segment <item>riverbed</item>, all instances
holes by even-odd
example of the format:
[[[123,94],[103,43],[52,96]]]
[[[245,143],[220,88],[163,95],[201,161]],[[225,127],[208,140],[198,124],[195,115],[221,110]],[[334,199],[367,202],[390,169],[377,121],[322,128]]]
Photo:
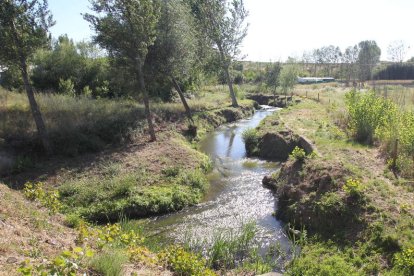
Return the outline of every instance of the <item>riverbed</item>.
[[[261,183],[264,176],[276,171],[281,165],[277,162],[264,161],[254,158],[247,158],[242,135],[246,129],[256,127],[262,119],[279,109],[265,106],[250,118],[220,127],[206,136],[200,143],[200,149],[211,157],[214,165],[213,172],[209,175],[210,187],[202,202],[196,206],[188,207],[178,212],[152,218],[147,221],[145,229],[154,235],[160,235],[173,242],[186,242],[190,239],[207,241],[212,239],[214,235],[221,231],[233,231],[237,233],[245,223],[254,222],[257,226],[257,233],[256,238],[263,248],[277,244],[284,248],[289,248],[289,242],[283,229],[283,225],[271,215],[275,212],[275,198],[271,191],[263,187]]]

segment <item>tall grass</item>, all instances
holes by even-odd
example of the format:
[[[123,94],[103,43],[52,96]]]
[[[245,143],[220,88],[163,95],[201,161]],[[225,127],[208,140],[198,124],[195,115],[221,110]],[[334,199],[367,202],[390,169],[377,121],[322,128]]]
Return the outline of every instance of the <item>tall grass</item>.
[[[116,276],[123,275],[123,270],[125,265],[128,261],[128,255],[124,252],[120,250],[114,249],[112,249],[102,253],[93,258],[91,262],[91,267],[97,272],[101,275],[110,276]]]
[[[352,91],[347,94],[347,106],[349,114],[350,126],[357,140],[359,141],[372,143],[374,140],[378,141],[389,158],[394,160],[389,164],[399,170],[403,176],[413,178],[414,176],[414,112],[401,109],[397,104],[390,100],[377,95],[373,92],[363,94]]]
[[[84,97],[75,98],[63,95],[37,94],[37,99],[47,127],[56,154],[75,155],[84,152],[100,150],[107,144],[120,142],[131,137],[132,131],[141,129],[144,116],[143,108],[135,103],[125,100],[94,100]],[[24,94],[8,92],[0,90],[1,99],[7,98],[0,106],[0,115],[2,119],[0,125],[0,137],[5,140],[5,145],[23,151],[33,151],[41,147],[36,134],[36,127]]]
[[[238,230],[224,229],[216,230],[211,240],[191,240],[187,241],[187,247],[192,251],[201,253],[207,260],[206,265],[211,268],[225,272],[229,270],[240,270],[253,271],[260,274],[268,272],[280,267],[278,261],[280,257],[284,256],[282,250],[276,246],[268,249],[266,253],[262,255],[262,245],[257,239],[257,228],[255,223],[251,222],[245,224]]]
[[[414,87],[410,87],[399,85],[383,85],[381,86],[376,86],[375,90],[379,96],[380,95],[385,98],[391,100],[397,104],[400,108],[408,111],[410,110],[414,110]]]
[[[36,96],[48,130],[55,153],[65,155],[75,155],[86,152],[98,151],[104,148],[109,144],[114,144],[122,142],[142,133],[145,127],[144,106],[138,103],[127,99],[93,99],[86,97],[72,97],[67,95],[47,94],[37,94]],[[41,144],[36,134],[36,127],[32,116],[26,95],[21,93],[6,91],[0,87],[0,137],[4,146],[23,152],[36,151],[41,151]],[[199,92],[188,101],[191,109],[195,112],[204,111],[230,105],[229,94],[224,86],[209,86]],[[153,103],[151,106],[157,118],[167,121],[178,121],[184,118],[184,109],[180,101],[169,103]]]

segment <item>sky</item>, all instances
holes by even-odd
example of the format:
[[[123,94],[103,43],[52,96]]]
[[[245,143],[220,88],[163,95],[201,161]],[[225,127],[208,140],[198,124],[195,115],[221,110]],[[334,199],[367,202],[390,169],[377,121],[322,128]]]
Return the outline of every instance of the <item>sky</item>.
[[[407,46],[411,46],[407,55],[407,59],[414,56],[414,37],[412,15],[414,11],[414,0],[244,0],[249,16],[247,20],[249,24],[248,34],[243,43],[241,56],[246,60],[255,61],[285,61],[289,56],[301,58],[303,52],[330,45],[339,46],[342,50],[363,40],[375,40],[382,51],[382,60],[387,60],[387,49],[389,44],[394,41],[403,41]],[[90,12],[88,0],[49,0],[49,7],[57,24],[50,29],[54,38],[64,33],[76,41],[89,40],[93,34],[81,13]]]

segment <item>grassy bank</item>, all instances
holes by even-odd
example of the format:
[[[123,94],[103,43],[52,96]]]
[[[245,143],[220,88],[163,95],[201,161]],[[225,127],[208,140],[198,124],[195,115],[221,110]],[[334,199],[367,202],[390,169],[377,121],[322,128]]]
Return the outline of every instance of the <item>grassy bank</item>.
[[[208,157],[196,150],[198,140],[219,125],[246,117],[254,113],[254,102],[240,99],[241,108],[231,108],[228,93],[223,86],[212,86],[204,89],[188,101],[193,113],[196,130],[190,129],[181,103],[156,103],[152,105],[157,133],[157,142],[148,143],[142,105],[125,99],[95,100],[84,97],[75,98],[61,95],[36,95],[43,113],[56,155],[45,157],[40,152],[40,146],[25,94],[0,90],[0,152],[12,161],[10,166],[2,171],[1,188],[8,191],[1,202],[10,209],[1,210],[0,227],[12,225],[11,206],[17,206],[16,199],[29,208],[22,208],[22,214],[31,222],[26,226],[34,230],[29,240],[43,231],[68,232],[67,243],[61,244],[52,252],[45,252],[40,244],[48,241],[29,241],[27,247],[35,253],[25,253],[2,239],[1,250],[8,253],[0,261],[2,265],[1,273],[18,274],[16,269],[21,265],[21,273],[33,274],[53,271],[115,275],[135,273],[142,275],[172,274],[171,270],[184,275],[215,275],[200,256],[182,248],[166,248],[160,252],[153,252],[147,248],[142,236],[134,236],[129,230],[137,228],[126,223],[97,226],[84,223],[98,223],[119,221],[126,217],[135,218],[176,211],[199,202],[208,186],[206,174],[212,167]],[[35,203],[27,203],[18,191],[10,190],[7,186],[17,189],[25,188],[23,193]],[[45,225],[57,215],[61,229]],[[92,256],[81,258],[90,248],[94,252]],[[36,210],[43,209],[42,214],[32,214],[31,209]],[[40,224],[41,229],[30,225]],[[21,264],[28,257],[29,261]],[[184,260],[176,260],[184,256]]]
[[[339,91],[333,99],[325,98],[320,102],[305,99],[300,103],[265,119],[258,129],[275,132],[280,131],[280,126],[287,127],[297,134],[307,138],[315,147],[318,154],[307,157],[296,153],[291,155],[280,171],[273,175],[273,186],[278,197],[278,205],[277,216],[298,230],[308,232],[307,239],[302,242],[301,254],[293,260],[288,268],[288,275],[330,275],[334,274],[355,275],[370,275],[374,274],[395,275],[410,275],[413,271],[412,261],[413,257],[414,237],[412,230],[414,225],[413,191],[409,183],[401,179],[396,179],[388,167],[380,149],[353,141],[351,129],[342,128],[345,117],[344,94]]]
[[[231,107],[227,91],[221,86],[207,87],[189,101],[193,114],[195,129],[188,129],[188,123],[181,103],[154,103],[153,108],[158,139],[155,143],[147,143],[143,106],[132,101],[121,99],[107,100],[57,95],[37,95],[56,154],[50,158],[37,154],[40,146],[25,95],[13,92],[0,91],[1,97],[0,111],[4,116],[0,126],[1,150],[11,155],[12,164],[7,171],[3,171],[3,179],[10,187],[21,188],[28,180],[34,183],[43,182],[44,188],[58,190],[63,207],[62,212],[96,222],[115,221],[124,216],[136,218],[176,211],[199,202],[208,186],[205,174],[212,168],[208,157],[196,150],[196,143],[207,132],[222,124],[240,119],[250,115],[254,112],[253,102],[248,100],[240,100],[240,108]]]

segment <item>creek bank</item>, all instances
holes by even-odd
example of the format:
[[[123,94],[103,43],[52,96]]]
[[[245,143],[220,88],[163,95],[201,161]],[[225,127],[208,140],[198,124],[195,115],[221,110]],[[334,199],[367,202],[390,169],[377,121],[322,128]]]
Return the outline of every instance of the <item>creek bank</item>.
[[[255,156],[263,159],[272,160],[286,161],[293,150],[297,147],[303,149],[307,155],[308,155],[316,151],[311,142],[306,138],[297,134],[285,125],[279,119],[279,115],[276,114],[264,119],[257,128],[244,134],[245,145],[247,154],[250,156]]]
[[[267,105],[275,107],[283,108],[285,107],[294,101],[295,103],[299,103],[301,101],[298,99],[294,100],[292,96],[279,95],[275,95],[255,94],[248,94],[247,93],[246,98],[252,100],[256,102],[260,105]]]
[[[284,160],[281,170],[269,176],[263,177],[262,184],[273,191],[277,198],[276,218],[293,225],[299,229],[304,226],[308,230],[312,232],[326,233],[330,235],[351,224],[355,228],[364,223],[359,219],[364,199],[357,196],[348,194],[344,191],[343,186],[352,174],[341,162],[333,161],[325,161],[316,154],[316,148],[307,138],[296,133],[284,124],[279,115],[275,114],[264,119],[256,130],[256,145],[246,143],[246,147],[255,155],[261,158]],[[296,147],[303,149],[305,156],[289,156]]]
[[[327,162],[317,157],[300,160],[291,158],[281,166],[280,171],[270,176],[265,176],[262,182],[264,186],[272,190],[277,197],[277,203],[276,218],[293,225],[298,229],[304,227],[312,233],[319,233],[330,237],[334,235],[342,235],[344,230],[351,228],[358,231],[364,228],[365,223],[361,216],[366,210],[364,206],[366,200],[361,194],[345,192],[344,186],[353,173],[348,170],[339,162]],[[354,240],[357,236],[353,236],[348,234],[348,240]],[[351,231],[353,235],[356,232]]]
[[[204,134],[225,123],[248,117],[254,113],[255,102],[246,100],[239,108],[227,107],[201,112],[194,115],[194,120],[197,127],[197,137],[182,136],[186,128],[183,122],[175,122],[175,128],[166,128],[158,133],[158,141],[151,143],[130,143],[98,153],[80,156],[55,163],[56,159],[41,164],[41,168],[47,168],[47,172],[34,168],[32,173],[26,171],[17,175],[10,175],[7,180],[13,186],[18,186],[17,181],[22,185],[28,181],[35,182],[43,181],[46,187],[52,187],[60,192],[61,199],[66,213],[72,213],[93,222],[103,223],[109,221],[117,221],[120,217],[139,218],[174,212],[198,203],[208,188],[207,174],[211,168],[211,163],[208,157],[189,143],[201,138]],[[168,122],[159,122],[159,126]]]

